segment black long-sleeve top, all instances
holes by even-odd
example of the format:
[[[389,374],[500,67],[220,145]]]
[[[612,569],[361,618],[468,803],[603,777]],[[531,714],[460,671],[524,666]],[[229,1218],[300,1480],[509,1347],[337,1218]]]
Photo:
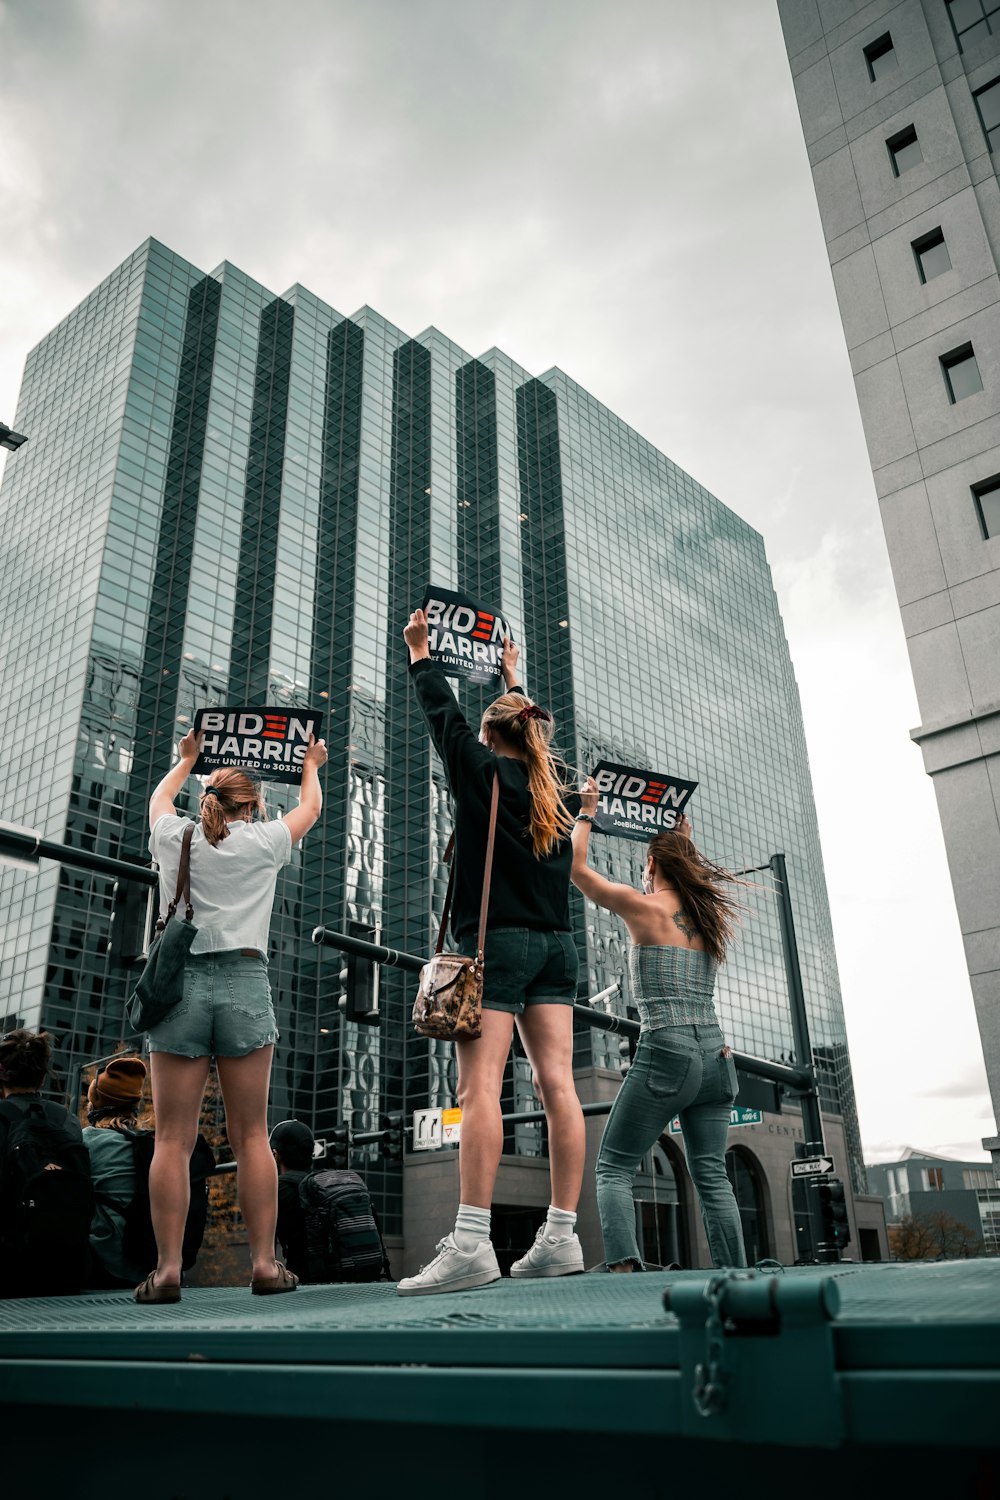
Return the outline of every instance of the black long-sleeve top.
[[[569,892],[572,846],[569,837],[562,838],[548,857],[535,858],[530,833],[530,799],[527,764],[515,758],[497,755],[482,745],[462,713],[445,676],[432,661],[424,659],[411,664],[410,671],[418,701],[445,768],[455,805],[455,880],[450,930],[465,952],[478,929],[494,770],[499,774],[500,788],[488,922],[489,927],[521,927],[546,931],[570,931]],[[572,793],[566,803],[571,814],[578,810],[579,799]]]

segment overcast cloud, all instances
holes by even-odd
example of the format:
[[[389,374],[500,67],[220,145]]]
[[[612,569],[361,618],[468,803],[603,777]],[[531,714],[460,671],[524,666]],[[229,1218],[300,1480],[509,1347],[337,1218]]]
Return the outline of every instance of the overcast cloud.
[[[558,364],[764,534],[801,688],[866,1154],[886,1158],[903,1143],[973,1157],[994,1125],[932,787],[907,732],[919,719],[774,0],[354,0],[0,0],[0,139],[0,417],[11,422],[26,351],[150,233],[207,271],[226,258],[277,293],[299,281],[346,314],[368,303],[412,335],[434,323],[474,355],[496,345],[536,373]]]

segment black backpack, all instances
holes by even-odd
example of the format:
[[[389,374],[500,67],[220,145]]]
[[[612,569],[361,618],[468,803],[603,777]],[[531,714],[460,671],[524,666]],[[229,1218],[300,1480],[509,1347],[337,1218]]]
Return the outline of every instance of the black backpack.
[[[62,1106],[33,1098],[23,1105],[0,1101],[0,1118],[8,1123],[2,1158],[2,1207],[0,1211],[0,1249],[6,1262],[18,1268],[19,1284],[26,1295],[79,1292],[86,1280],[90,1261],[89,1237],[94,1204],[89,1154],[84,1142],[67,1128],[70,1117]]]
[[[371,1282],[390,1278],[389,1263],[371,1197],[363,1180],[356,1172],[345,1170],[321,1169],[308,1173],[298,1185],[305,1222],[308,1271],[307,1280],[311,1283],[347,1282]]]
[[[124,1211],[123,1253],[128,1262],[141,1271],[155,1268],[158,1254],[152,1225],[149,1194],[149,1171],[155,1144],[154,1132],[127,1128],[120,1132],[132,1140],[135,1177],[135,1190],[131,1201]],[[182,1247],[182,1267],[189,1271],[194,1265],[203,1240],[207,1222],[208,1198],[208,1177],[213,1174],[216,1164],[214,1154],[205,1139],[199,1134],[190,1160],[189,1167],[191,1194]]]

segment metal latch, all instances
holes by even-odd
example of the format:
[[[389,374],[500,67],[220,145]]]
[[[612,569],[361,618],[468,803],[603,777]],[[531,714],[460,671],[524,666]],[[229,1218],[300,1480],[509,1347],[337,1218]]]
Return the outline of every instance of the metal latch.
[[[839,1293],[833,1276],[801,1274],[780,1276],[735,1270],[714,1275],[705,1282],[684,1280],[665,1290],[664,1305],[679,1321],[682,1377],[682,1427],[689,1435],[808,1446],[839,1446],[844,1435],[831,1325],[839,1306]]]

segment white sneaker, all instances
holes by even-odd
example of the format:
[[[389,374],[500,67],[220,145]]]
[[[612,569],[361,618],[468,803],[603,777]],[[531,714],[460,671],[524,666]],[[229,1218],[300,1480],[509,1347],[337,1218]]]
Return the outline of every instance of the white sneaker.
[[[500,1279],[501,1275],[492,1243],[488,1240],[481,1241],[472,1252],[463,1252],[455,1242],[453,1235],[449,1234],[437,1244],[438,1255],[414,1276],[401,1279],[397,1284],[397,1292],[402,1295],[415,1295],[453,1292],[481,1287]]]
[[[550,1277],[582,1273],[584,1269],[583,1250],[576,1234],[563,1238],[555,1238],[546,1234],[546,1227],[544,1223],[537,1234],[533,1245],[526,1255],[512,1265],[510,1275],[515,1278]]]

